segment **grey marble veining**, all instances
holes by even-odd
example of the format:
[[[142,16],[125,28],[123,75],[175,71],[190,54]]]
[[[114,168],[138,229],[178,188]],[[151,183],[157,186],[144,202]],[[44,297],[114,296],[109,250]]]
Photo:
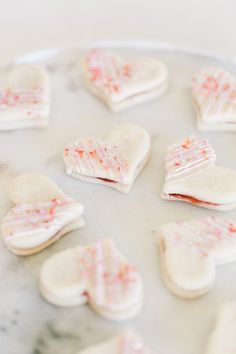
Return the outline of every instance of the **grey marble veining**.
[[[56,244],[39,254],[31,257],[17,257],[9,252],[0,239],[0,354],[72,354],[78,349],[97,342],[118,332],[124,326],[132,326],[141,333],[145,341],[155,353],[176,354],[197,354],[202,353],[219,305],[225,301],[234,299],[236,295],[235,274],[235,264],[231,264],[218,269],[215,286],[208,295],[193,301],[187,301],[176,298],[170,294],[163,284],[160,274],[158,248],[156,240],[159,225],[170,220],[217,214],[217,212],[209,211],[182,203],[164,201],[160,199],[164,169],[165,146],[175,139],[190,134],[198,134],[195,124],[195,118],[190,99],[189,86],[192,75],[202,66],[216,64],[222,65],[235,73],[235,68],[229,62],[219,63],[210,58],[205,58],[178,53],[161,51],[139,52],[139,55],[146,54],[161,57],[169,67],[171,83],[168,93],[160,99],[138,106],[117,115],[112,114],[103,104],[86,90],[79,77],[78,63],[83,55],[78,49],[43,61],[49,70],[52,81],[52,111],[50,125],[47,129],[37,130],[26,130],[0,133],[0,184],[1,218],[10,207],[7,190],[9,183],[14,175],[32,170],[43,173],[57,182],[67,194],[84,204],[86,227],[73,232],[63,238]],[[99,317],[87,306],[72,308],[57,308],[45,302],[41,297],[38,290],[38,273],[43,260],[58,251],[80,243],[84,244],[102,237],[112,237],[117,243],[123,253],[140,269],[144,282],[145,303],[140,315],[130,321],[123,323],[109,322]],[[65,142],[80,135],[93,135],[102,137],[113,127],[123,121],[143,126],[150,132],[152,139],[152,153],[150,161],[139,177],[130,193],[126,195],[102,186],[79,182],[65,174],[61,154]],[[235,153],[236,143],[235,134],[222,134],[212,133],[204,135],[209,138],[217,153],[218,163],[236,169]],[[226,214],[235,219],[235,210]],[[132,54],[131,50],[122,52]]]

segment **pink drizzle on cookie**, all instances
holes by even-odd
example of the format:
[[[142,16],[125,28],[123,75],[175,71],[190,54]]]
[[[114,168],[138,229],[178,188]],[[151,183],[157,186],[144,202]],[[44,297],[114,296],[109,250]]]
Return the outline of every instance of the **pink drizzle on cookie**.
[[[196,220],[196,219],[185,222],[173,222],[163,226],[162,230],[162,234],[164,238],[169,238],[175,242],[177,246],[178,245],[185,248],[189,251],[194,253],[200,256],[208,256],[209,252],[220,244],[236,244],[236,223],[229,220],[213,217],[208,217],[201,220]]]
[[[86,247],[82,257],[81,262],[86,272],[88,281],[88,295],[95,304],[104,308],[117,309],[126,301],[131,302],[140,295],[140,277],[136,269],[125,261],[111,240],[103,240]]]
[[[63,215],[70,213],[74,211],[74,209],[78,207],[78,203],[69,198],[63,199],[54,199],[50,201],[41,203],[33,204],[20,204],[12,208],[5,217],[2,222],[2,228],[5,240],[10,240],[16,237],[34,235],[35,232],[45,231],[55,227],[60,229],[60,220]]]
[[[1,109],[8,106],[13,107],[30,104],[31,105],[37,104],[42,100],[43,94],[43,89],[41,88],[36,88],[29,90],[21,91],[23,90],[13,90],[9,88],[7,90],[0,92],[0,107]]]
[[[122,182],[126,173],[128,168],[128,164],[123,158],[119,157],[119,154],[117,146],[111,145],[102,141],[98,139],[90,138],[84,138],[80,137],[77,141],[68,143],[64,149],[64,158],[66,166],[67,172],[70,175],[73,171],[85,176],[91,176],[96,178],[107,179],[118,182]]]
[[[200,108],[202,116],[207,116],[216,117],[223,109],[226,115],[231,112],[232,106],[236,107],[236,83],[235,79],[231,74],[224,70],[220,68],[216,67],[210,67],[201,70],[197,75],[193,77],[192,84],[192,88],[193,94]]]
[[[123,85],[129,80],[132,73],[131,65],[118,56],[113,54],[111,51],[100,49],[95,49],[90,52],[86,58],[86,69],[89,75],[89,80],[96,86],[107,94],[114,94],[119,93],[122,89]]]
[[[8,89],[0,92],[0,111],[9,110],[9,109],[28,110],[27,114],[30,118],[35,115],[42,114],[46,113],[44,107],[46,96],[43,88],[37,87],[28,90],[18,90]]]
[[[192,173],[215,162],[216,156],[214,151],[207,139],[202,138],[198,137],[191,136],[179,143],[168,146],[165,166],[166,170],[166,180],[181,178],[188,174]]]

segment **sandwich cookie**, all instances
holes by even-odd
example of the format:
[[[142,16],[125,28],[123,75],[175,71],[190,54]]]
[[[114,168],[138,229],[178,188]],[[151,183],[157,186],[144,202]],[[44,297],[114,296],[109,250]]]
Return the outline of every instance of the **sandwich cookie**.
[[[35,173],[27,173],[16,178],[11,186],[10,195],[12,200],[15,205],[7,214],[3,219],[1,223],[1,230],[3,239],[8,248],[17,255],[25,256],[34,254],[41,251],[57,241],[65,234],[78,228],[84,227],[84,222],[82,218],[83,210],[83,205],[66,196],[56,184],[42,175]]]
[[[193,102],[197,116],[197,125],[199,130],[204,131],[236,131],[236,80],[230,73],[219,67],[209,67],[203,69],[193,77],[192,84],[192,90]]]
[[[45,261],[42,266],[40,276],[40,289],[43,296],[48,302],[58,306],[74,306],[88,303],[96,313],[108,319],[115,320],[125,320],[135,316],[141,308],[142,304],[142,280],[137,270],[124,258],[115,245],[112,240],[104,239],[85,246],[78,246],[58,253],[52,256]]]
[[[166,174],[162,194],[162,199],[184,201],[199,206],[207,208],[225,211],[230,210],[236,207],[236,172],[228,168],[215,165],[216,156],[214,151],[207,139],[191,136],[190,137],[168,147],[165,165]]]
[[[149,350],[144,344],[140,336],[130,329],[126,329],[119,335],[111,338],[103,342],[79,351],[75,353],[77,354],[133,354],[152,354]]]
[[[184,222],[171,222],[161,227],[159,234],[159,240],[161,260],[161,268],[164,281],[168,288],[176,295],[185,298],[195,298],[208,292],[214,285],[216,274],[216,266],[226,264],[236,260],[236,223],[230,220],[212,217],[207,217],[200,220],[195,219]]]
[[[222,306],[220,313],[214,328],[208,342],[207,348],[205,352],[207,354],[236,354],[236,338],[235,334],[236,322],[236,303],[231,303]]]
[[[88,88],[97,96],[106,103],[113,112],[120,112],[132,106],[158,98],[166,92],[169,82],[168,75],[168,71],[165,65],[159,60],[155,58],[143,57],[138,57],[128,60],[121,57],[112,51],[101,49],[94,49],[88,53],[84,61],[83,70],[83,75]]]
[[[150,153],[150,138],[148,132],[138,126],[128,124],[117,126],[103,141],[99,138],[87,137],[79,137],[77,140],[69,142],[65,145],[63,156],[67,174],[87,182],[106,185],[125,193],[129,192],[137,176],[141,172],[148,160]]]
[[[26,64],[22,65],[18,65],[8,68],[0,70],[0,130],[12,130],[35,127],[40,128],[48,126],[50,109],[50,90],[49,77],[45,69],[39,65]]]

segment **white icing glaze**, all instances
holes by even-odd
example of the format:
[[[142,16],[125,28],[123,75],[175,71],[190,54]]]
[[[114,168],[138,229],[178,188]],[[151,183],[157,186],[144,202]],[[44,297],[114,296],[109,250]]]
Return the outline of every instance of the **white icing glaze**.
[[[108,178],[111,180],[123,183],[125,171],[127,170],[127,162],[123,159],[118,156],[119,152],[116,146],[110,144],[95,138],[85,138],[81,137],[74,142],[70,142],[65,146],[64,151],[64,159],[66,163],[67,167],[67,171],[68,175],[73,170],[73,165],[76,170],[75,171],[86,176],[92,176],[96,178]]]
[[[130,63],[126,63],[122,58],[107,50],[97,49],[93,49],[87,56],[85,62],[86,67],[89,80],[106,94],[112,97],[117,93],[121,91],[124,84],[128,82],[130,77],[132,73],[132,69]]]
[[[230,210],[236,207],[236,172],[227,168],[215,165],[216,156],[214,150],[206,139],[192,136],[184,140],[168,147],[166,159],[166,173],[162,195],[162,199],[176,200],[188,202],[198,206],[212,209],[225,210]]]
[[[136,125],[125,125],[121,125],[115,128],[104,141],[96,138],[78,138],[75,142],[70,142],[65,146],[63,156],[67,173],[70,174],[75,173],[86,177],[101,178],[123,184],[131,184],[136,176],[136,172],[143,161],[147,158],[150,147],[150,139],[148,133],[143,129],[137,126]]]
[[[45,124],[40,121],[48,119],[49,113],[49,101],[50,97],[49,80],[47,73],[43,68],[37,65],[21,65],[8,69],[2,69],[0,72],[0,128],[5,129],[14,129],[14,124],[15,122],[16,128],[21,127],[21,123],[29,127],[32,120],[32,127],[35,120],[39,121],[39,124]]]
[[[135,315],[141,307],[142,301],[142,281],[138,272],[132,265],[124,259],[111,240],[101,240],[84,247],[81,246],[64,251],[52,256],[43,264],[40,277],[42,294],[51,303],[61,306],[68,306],[81,304],[77,300],[84,297],[95,311],[104,317],[116,320],[128,318]],[[61,266],[64,270],[59,275],[57,271]]]
[[[79,218],[83,212],[83,206],[80,204],[69,198],[64,198],[62,199],[55,199],[47,202],[31,204],[19,204],[11,209],[3,220],[1,225],[3,238],[8,246],[20,249],[28,249],[36,247],[47,241],[51,238],[67,224]]]
[[[178,246],[184,247],[187,251],[199,256],[206,257],[210,254],[214,254],[215,257],[224,258],[230,253],[236,254],[236,223],[230,220],[213,217],[209,217],[199,220],[194,219],[186,222],[172,222],[162,227],[162,233],[164,237],[170,239]]]
[[[236,123],[236,81],[234,77],[228,72],[221,68],[217,67],[210,67],[202,69],[199,73],[194,76],[192,83],[192,88],[193,96],[196,102],[199,113],[200,118],[204,123],[214,124],[218,122]]]
[[[181,178],[198,170],[205,167],[215,163],[216,157],[215,153],[213,149],[209,143],[207,139],[191,136],[178,143],[172,145],[168,147],[167,151],[165,169],[166,167],[166,180]]]
[[[164,84],[165,85],[168,80],[168,72],[163,63],[156,59],[150,58],[137,58],[127,61],[121,57],[110,51],[101,49],[93,49],[87,56],[85,60],[84,72],[86,79],[89,83],[90,86],[94,86],[103,97],[114,103],[120,102],[130,97],[151,91]]]
[[[96,345],[88,348],[84,350],[77,352],[77,354],[112,354],[150,354],[150,351],[144,346],[143,342],[139,336],[135,332],[131,330],[126,330],[119,335]]]
[[[142,283],[139,275],[136,269],[128,263],[117,249],[111,240],[101,240],[103,241],[98,241],[94,244],[85,248],[84,254],[81,260],[87,271],[89,301],[92,301],[96,307],[100,307],[117,312],[128,309],[135,303],[140,302],[140,300],[142,289]]]

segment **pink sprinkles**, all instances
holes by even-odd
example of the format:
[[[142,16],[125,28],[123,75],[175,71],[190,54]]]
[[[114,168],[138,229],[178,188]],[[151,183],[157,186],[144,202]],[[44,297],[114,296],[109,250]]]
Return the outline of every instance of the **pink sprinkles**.
[[[162,228],[164,237],[171,238],[176,244],[181,246],[194,253],[199,256],[208,256],[209,252],[215,248],[219,243],[226,243],[236,242],[236,224],[229,220],[213,217],[208,217],[201,220],[192,220],[185,222],[173,222],[166,225]]]
[[[117,147],[109,144],[97,139],[89,138],[81,138],[76,141],[68,144],[64,147],[64,157],[67,168],[67,172],[69,175],[72,171],[89,176],[92,176],[98,178],[106,178],[111,180],[118,181],[122,182],[124,177],[125,172],[127,171],[128,165],[126,161],[118,155]]]
[[[28,105],[32,106],[37,105],[42,102],[43,98],[43,88],[39,88],[35,88],[27,91],[14,90],[8,89],[2,92],[0,92],[0,110],[11,107],[12,108],[22,107]]]
[[[34,204],[30,204],[18,205],[11,209],[2,222],[2,228],[4,231],[4,237],[7,241],[15,237],[33,234],[34,231],[40,230],[44,230],[48,229],[58,221],[60,222],[60,216],[71,211],[75,207],[78,205],[76,202],[69,198],[60,200],[54,199],[48,202]]]
[[[192,80],[192,89],[194,97],[199,107],[199,109],[203,119],[216,118],[218,115],[223,113],[230,121],[232,113],[232,107],[236,107],[236,82],[234,77],[228,72],[220,68],[214,67],[210,67],[201,70]]]
[[[192,83],[192,87],[194,94],[199,93],[205,96],[219,96],[227,94],[227,100],[236,103],[236,82],[233,76],[229,73],[223,69],[211,67],[203,69],[193,78]]]
[[[92,82],[106,93],[110,94],[114,94],[119,93],[122,89],[123,85],[130,79],[132,72],[130,63],[123,62],[125,61],[111,52],[106,50],[100,49],[93,49],[88,55],[86,59],[86,63],[87,69],[89,76],[90,81]]]
[[[180,178],[186,175],[215,162],[216,156],[214,151],[207,139],[202,138],[198,137],[191,136],[177,144],[174,144],[168,147],[165,166],[166,168],[166,180],[168,180],[176,178]]]
[[[111,240],[101,240],[89,246],[85,247],[85,249],[80,260],[84,267],[89,284],[88,287],[88,296],[90,296],[97,305],[113,308],[114,307],[127,296],[135,299],[137,291],[139,291],[139,287],[140,279],[136,268],[125,261]]]

